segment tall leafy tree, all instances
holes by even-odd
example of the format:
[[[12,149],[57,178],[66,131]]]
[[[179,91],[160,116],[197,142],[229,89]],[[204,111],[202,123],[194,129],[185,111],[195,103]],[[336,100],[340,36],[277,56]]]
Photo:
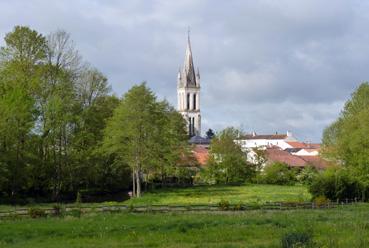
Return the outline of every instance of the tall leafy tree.
[[[251,164],[247,163],[246,157],[245,153],[241,150],[241,146],[233,141],[239,136],[240,131],[234,128],[230,127],[223,130],[214,137],[211,142],[210,149],[210,157],[208,161],[208,172],[213,182],[218,183],[228,183],[243,182],[252,176],[254,172],[254,168]]]
[[[366,82],[361,84],[346,103],[338,119],[324,130],[323,137],[323,155],[335,161],[340,164],[350,167],[357,172],[357,175],[369,182],[369,141],[368,137],[369,133],[369,83]]]
[[[134,196],[140,197],[141,193],[141,189],[142,175],[145,169],[149,166],[153,156],[152,152],[155,145],[155,129],[157,121],[157,105],[156,98],[152,91],[148,89],[144,83],[133,87],[125,94],[120,104],[116,109],[112,118],[108,123],[105,134],[105,146],[108,152],[115,153],[118,159],[123,163],[127,163],[132,168],[133,192]]]
[[[163,169],[164,164],[171,165],[180,157],[180,147],[185,137],[183,118],[171,107],[165,102],[158,102],[153,92],[143,83],[131,88],[124,96],[120,104],[116,109],[113,116],[110,120],[105,131],[104,148],[107,151],[116,155],[116,159],[121,163],[127,163],[130,167],[132,171],[132,184],[134,196],[140,197],[141,193],[141,186],[143,178],[158,168]]]
[[[0,61],[1,65],[0,74],[0,140],[1,146],[0,151],[2,154],[2,163],[7,165],[8,181],[8,191],[11,196],[26,188],[27,184],[26,175],[26,166],[29,160],[28,147],[30,138],[32,134],[31,131],[35,125],[37,118],[35,104],[35,92],[39,87],[41,81],[42,69],[42,63],[46,57],[47,47],[45,37],[35,31],[27,27],[16,26],[13,31],[7,34],[5,38],[5,46],[0,49]]]

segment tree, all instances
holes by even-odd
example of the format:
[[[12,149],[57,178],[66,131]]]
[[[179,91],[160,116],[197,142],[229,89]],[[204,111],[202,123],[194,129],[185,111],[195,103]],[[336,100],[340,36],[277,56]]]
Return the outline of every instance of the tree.
[[[206,136],[208,139],[212,139],[215,135],[212,129],[208,129],[207,133],[206,131]]]
[[[262,182],[268,184],[289,185],[294,184],[296,180],[295,175],[295,171],[289,168],[287,164],[279,162],[273,162],[275,163],[268,164],[264,169],[261,175]]]
[[[127,163],[132,171],[132,179],[133,195],[137,197],[141,196],[141,187],[142,181],[150,174],[160,169],[163,174],[164,167],[173,165],[178,159],[180,155],[180,148],[186,138],[183,118],[171,107],[165,102],[158,102],[153,92],[147,87],[145,83],[134,86],[125,94],[118,107],[116,108],[112,117],[109,121],[105,130],[105,134],[103,148],[107,153],[114,154],[118,163],[122,164]]]
[[[335,161],[339,164],[352,168],[362,180],[369,182],[369,141],[368,137],[369,133],[369,84],[366,82],[361,84],[346,103],[338,119],[332,124],[324,130],[323,137],[323,156]]]
[[[238,129],[232,128],[227,128],[217,134],[215,138],[213,138],[210,147],[210,157],[208,163],[208,168],[210,176],[217,183],[228,183],[243,182],[247,179],[249,179],[253,176],[254,172],[254,167],[246,161],[246,157],[245,153],[241,150],[241,146],[235,143],[234,140],[238,137],[239,133]]]
[[[156,156],[152,162],[153,167],[148,176],[150,176],[155,179],[159,175],[162,185],[164,185],[166,181],[166,177],[177,177],[178,180],[184,173],[176,173],[179,171],[183,172],[183,166],[179,166],[181,157],[186,154],[188,136],[186,132],[186,125],[184,119],[181,114],[174,109],[167,101],[158,102],[158,110],[156,119],[159,121],[155,138],[158,145],[155,146],[153,154]]]
[[[14,196],[20,191],[26,189],[27,185],[27,176],[26,169],[31,157],[29,153],[29,142],[32,135],[31,131],[35,125],[37,118],[35,91],[39,88],[43,69],[41,64],[45,60],[46,56],[47,47],[45,38],[34,30],[27,27],[16,26],[13,31],[7,34],[5,38],[5,46],[0,49],[0,61],[1,65],[0,74],[0,147],[1,159],[0,163],[5,164],[6,170],[8,174],[8,189],[9,195]]]
[[[5,46],[0,48],[0,188],[0,192],[4,192],[5,196],[16,196],[22,194],[29,196],[51,196],[55,200],[59,199],[61,194],[76,193],[81,187],[84,191],[102,185],[106,191],[113,183],[106,183],[110,180],[115,180],[114,161],[112,156],[98,153],[98,148],[101,144],[107,119],[111,117],[113,112],[119,101],[116,97],[109,95],[110,89],[107,79],[101,72],[83,62],[68,33],[61,30],[54,32],[46,37],[34,30],[21,26],[16,26],[13,31],[7,34],[5,38]]]
[[[120,104],[115,110],[113,116],[108,123],[105,133],[105,137],[104,144],[107,152],[116,154],[118,160],[122,163],[128,163],[132,170],[133,190],[134,196],[140,197],[141,193],[141,180],[143,171],[149,164],[152,157],[152,151],[154,147],[154,142],[155,124],[157,120],[154,115],[156,111],[156,98],[152,92],[143,84],[132,87],[124,96]]]

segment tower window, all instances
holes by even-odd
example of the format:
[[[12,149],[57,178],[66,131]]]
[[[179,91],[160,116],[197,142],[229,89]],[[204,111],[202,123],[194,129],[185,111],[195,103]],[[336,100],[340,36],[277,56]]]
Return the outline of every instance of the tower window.
[[[193,94],[193,110],[197,109],[196,108],[196,94]]]
[[[187,93],[187,100],[186,102],[187,108],[185,109],[189,110],[190,108],[190,95],[191,94]]]

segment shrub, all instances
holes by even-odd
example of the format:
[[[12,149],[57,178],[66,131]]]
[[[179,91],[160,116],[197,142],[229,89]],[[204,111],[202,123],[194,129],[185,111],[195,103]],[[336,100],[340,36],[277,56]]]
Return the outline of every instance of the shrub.
[[[294,171],[288,167],[285,163],[276,162],[271,164],[270,164],[265,167],[260,179],[262,183],[270,184],[285,185],[291,185],[295,183],[295,171]]]
[[[319,196],[315,198],[314,201],[314,202],[317,207],[321,207],[326,205],[331,201],[324,196]]]
[[[222,210],[228,210],[230,206],[229,202],[225,200],[221,200],[218,204],[219,208]]]
[[[296,177],[297,181],[301,183],[302,184],[309,185],[313,182],[315,178],[318,174],[318,172],[316,168],[311,166],[306,166],[308,167],[303,168],[297,175]]]
[[[281,244],[283,248],[288,248],[307,247],[313,247],[312,236],[310,233],[304,232],[295,232],[297,231],[294,232],[287,233],[282,237],[281,242]]]
[[[62,205],[56,204],[53,206],[53,215],[56,216],[61,216],[63,214],[63,210],[61,206]]]
[[[334,200],[339,199],[339,200],[348,199],[361,198],[364,189],[362,183],[355,177],[351,175],[347,169],[341,168],[331,168],[320,174],[314,179],[309,188],[309,190],[313,197],[314,198],[321,196],[324,196],[330,200]]]
[[[241,202],[240,202],[234,206],[233,209],[233,210],[238,211],[243,210],[243,207]]]
[[[77,194],[75,203],[78,205],[78,204],[82,203],[82,197],[80,191],[78,191]]]
[[[127,209],[129,213],[130,212],[133,212],[134,210],[134,205],[133,204],[129,204]]]
[[[29,208],[28,212],[31,218],[36,218],[45,217],[46,215],[46,214],[45,210],[38,208]]]
[[[82,211],[79,209],[72,209],[72,210],[68,212],[68,215],[78,218],[80,218],[82,214]]]

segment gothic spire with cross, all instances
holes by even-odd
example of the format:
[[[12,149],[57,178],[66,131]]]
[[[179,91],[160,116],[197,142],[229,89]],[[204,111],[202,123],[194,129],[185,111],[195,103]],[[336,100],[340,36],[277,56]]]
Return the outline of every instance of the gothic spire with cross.
[[[198,71],[197,75],[196,75],[194,66],[191,46],[190,35],[190,29],[188,29],[187,45],[185,55],[184,63],[182,68],[179,73],[179,78],[180,80],[178,82],[180,87],[186,86],[191,87],[195,87],[199,86],[199,83],[196,76],[200,77],[199,76],[199,69]]]
[[[198,68],[196,74],[195,71],[191,47],[190,36],[190,32],[188,29],[187,45],[183,67],[178,71],[177,88],[178,110],[183,116],[187,123],[187,127],[188,133],[190,137],[197,135],[201,135],[201,126],[200,103],[200,74]]]

